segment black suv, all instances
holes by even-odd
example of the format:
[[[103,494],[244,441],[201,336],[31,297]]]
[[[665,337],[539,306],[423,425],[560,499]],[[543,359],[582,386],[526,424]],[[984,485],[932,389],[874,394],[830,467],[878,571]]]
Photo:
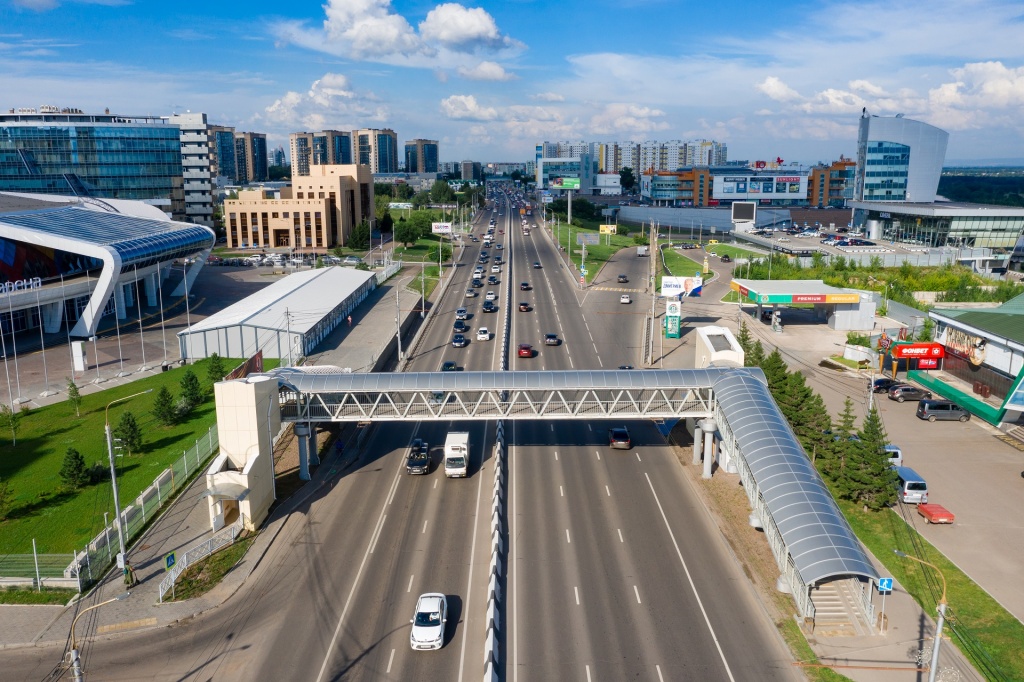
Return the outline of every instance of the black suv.
[[[429,474],[430,464],[429,445],[421,439],[418,438],[413,440],[409,447],[406,461],[407,471],[408,474]]]
[[[875,393],[888,393],[890,388],[903,383],[901,381],[889,378],[880,378],[874,380],[873,384],[869,384],[869,388]]]
[[[627,275],[623,274],[619,274],[617,277],[617,283],[628,283],[628,279]]]

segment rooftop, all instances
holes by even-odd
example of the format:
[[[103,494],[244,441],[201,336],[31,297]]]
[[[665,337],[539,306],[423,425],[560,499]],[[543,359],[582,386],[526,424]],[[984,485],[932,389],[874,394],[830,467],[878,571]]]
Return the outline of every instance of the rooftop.
[[[961,324],[972,327],[998,337],[1024,345],[1024,293],[1010,300],[998,307],[980,310],[976,309],[947,309],[932,311],[932,316],[949,318]]]

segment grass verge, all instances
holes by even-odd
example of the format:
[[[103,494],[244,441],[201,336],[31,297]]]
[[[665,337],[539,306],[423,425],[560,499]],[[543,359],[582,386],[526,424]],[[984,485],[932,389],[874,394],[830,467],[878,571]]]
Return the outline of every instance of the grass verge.
[[[0,603],[5,604],[30,605],[55,605],[64,606],[77,594],[77,590],[58,588],[48,588],[38,591],[33,588],[9,588],[0,590]]]
[[[947,599],[950,610],[961,626],[950,630],[969,633],[976,646],[968,646],[954,633],[953,640],[964,655],[984,674],[996,668],[1003,676],[985,674],[988,679],[1024,679],[1024,659],[1019,655],[1024,649],[1024,625],[1003,608],[1000,604],[929,543],[900,517],[898,508],[878,513],[866,513],[846,502],[839,502],[840,506],[858,537],[888,571],[915,599],[930,616],[934,616],[942,584],[933,569],[893,554],[896,549],[934,564],[940,569],[947,582]]]
[[[246,553],[257,536],[253,534],[238,540],[233,544],[195,564],[186,569],[175,584],[173,601],[182,601],[202,596],[218,584]]]
[[[407,285],[407,289],[418,294],[422,292],[428,300],[439,283],[439,269],[436,265],[423,267],[420,275],[413,278]]]
[[[857,370],[861,368],[861,366],[857,361],[848,359],[840,355],[833,355],[829,358],[834,362],[854,370]]]

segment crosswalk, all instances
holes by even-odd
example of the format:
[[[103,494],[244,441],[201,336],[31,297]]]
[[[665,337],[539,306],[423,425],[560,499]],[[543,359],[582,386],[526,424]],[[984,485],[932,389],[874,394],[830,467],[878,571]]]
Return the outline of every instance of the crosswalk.
[[[645,289],[626,288],[618,287],[596,286],[592,286],[588,289],[599,291],[608,291],[622,293],[643,293]]]

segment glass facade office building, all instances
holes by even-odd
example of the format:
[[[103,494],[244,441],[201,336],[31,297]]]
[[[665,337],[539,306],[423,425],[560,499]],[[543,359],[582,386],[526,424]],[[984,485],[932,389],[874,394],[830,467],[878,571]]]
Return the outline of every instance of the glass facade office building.
[[[140,200],[165,200],[172,213],[184,217],[183,176],[179,128],[156,118],[132,118],[78,114],[0,114],[0,191],[20,192]]]
[[[927,203],[935,201],[949,136],[947,132],[927,124],[900,116],[892,117],[871,116],[864,112],[859,123],[856,175],[854,197],[858,201],[882,201]]]

